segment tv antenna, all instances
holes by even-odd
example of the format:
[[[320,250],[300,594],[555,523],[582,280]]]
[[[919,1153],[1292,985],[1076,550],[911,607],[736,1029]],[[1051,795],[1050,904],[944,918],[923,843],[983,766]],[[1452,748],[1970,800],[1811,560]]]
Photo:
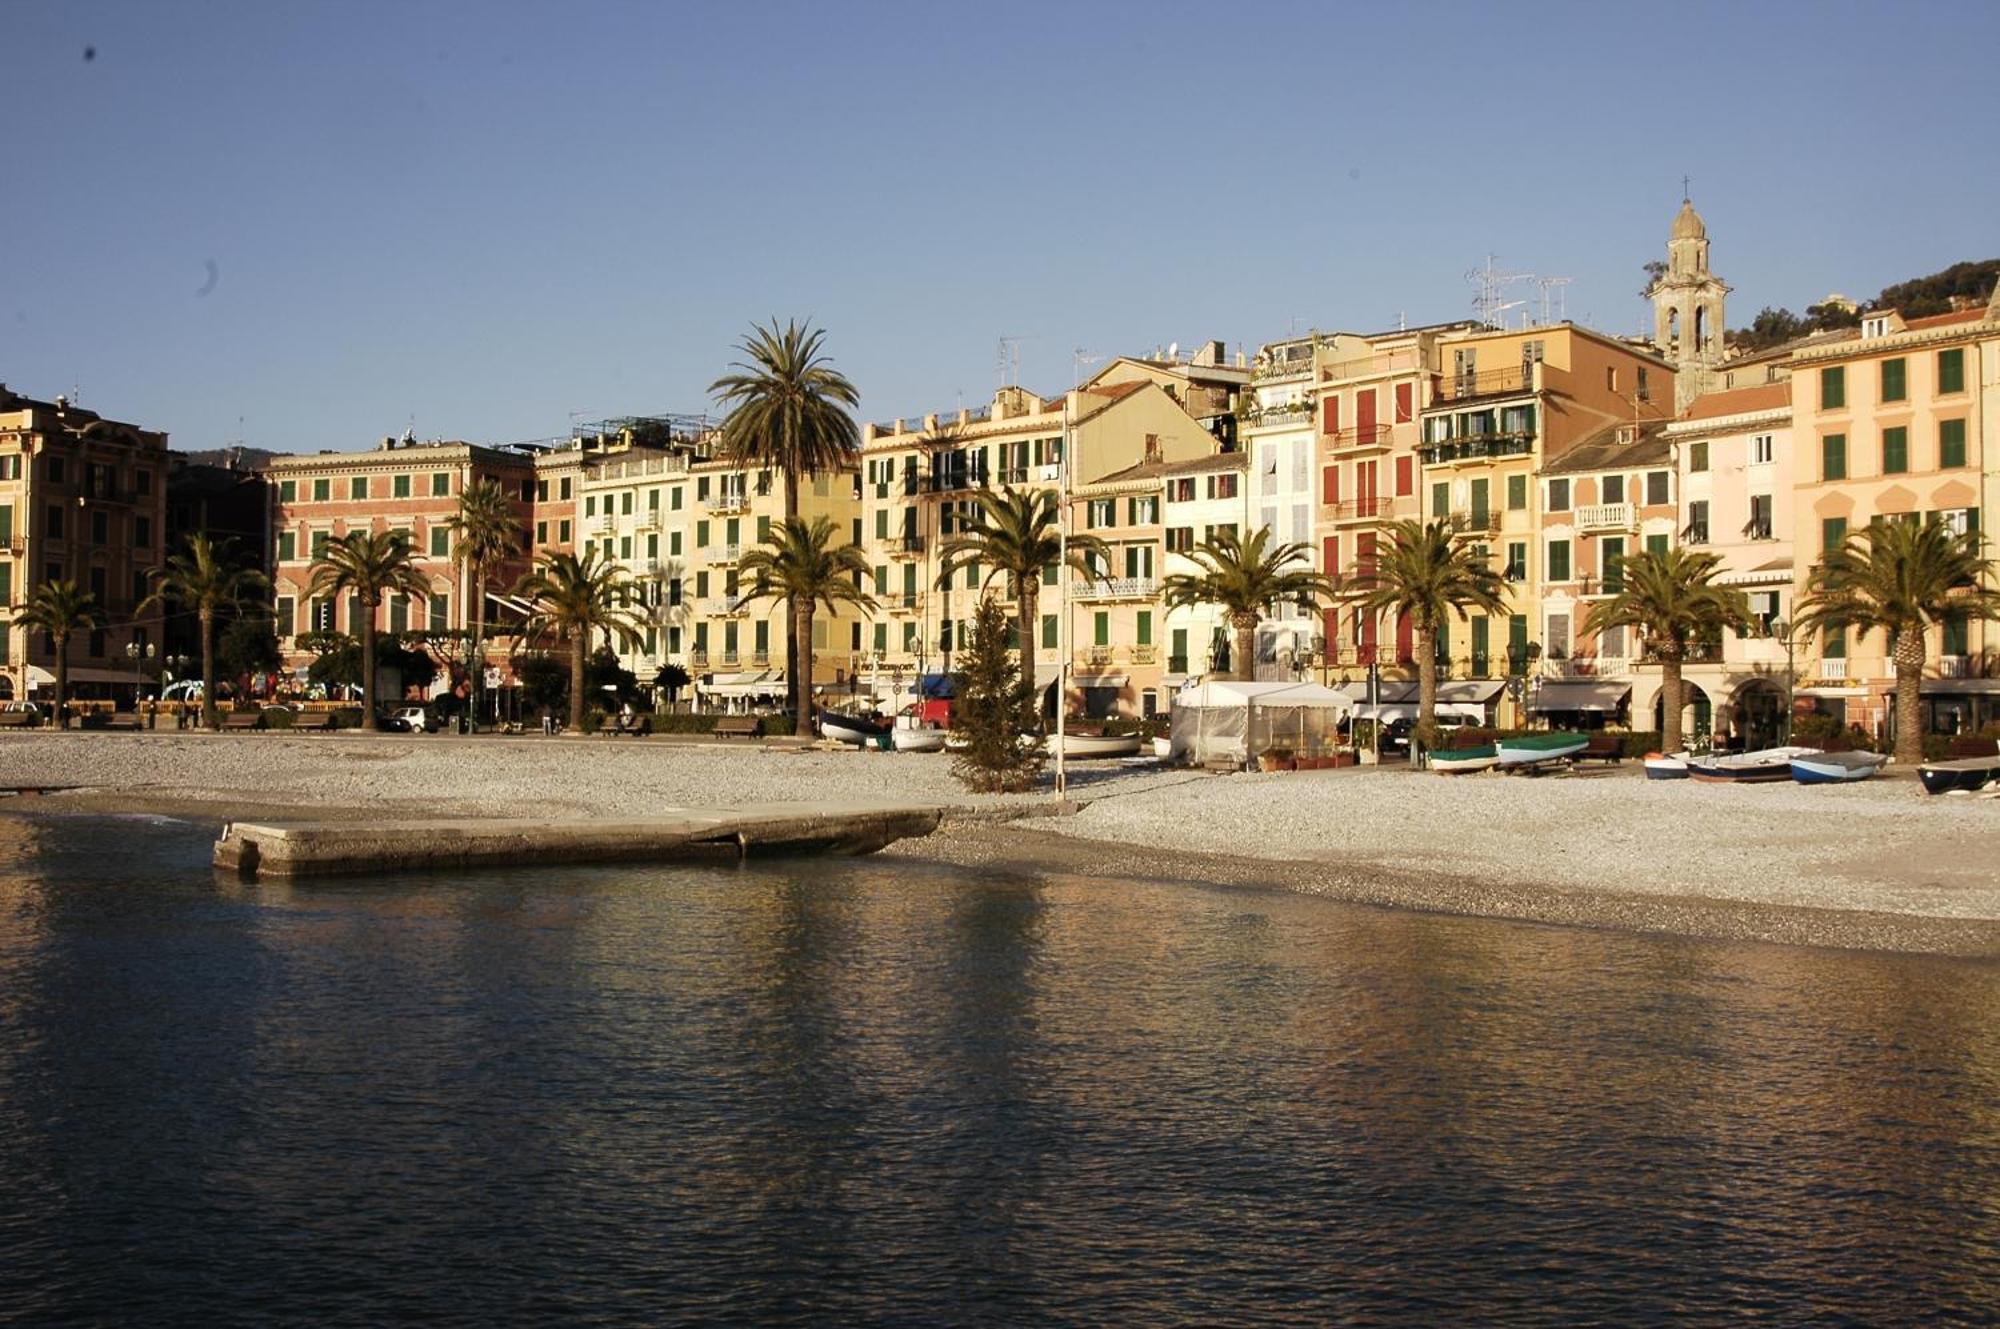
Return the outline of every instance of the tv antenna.
[[[1020,343],[1029,338],[1025,335],[1002,335],[997,340],[996,371],[1000,386],[1018,386],[1020,354]]]
[[[1563,322],[1567,316],[1563,288],[1573,283],[1573,278],[1560,276],[1538,278],[1541,295],[1541,323]],[[1550,316],[1553,293],[1554,317]]]
[[[1507,311],[1520,307],[1526,302],[1518,300],[1509,300],[1506,296],[1507,289],[1520,282],[1536,280],[1531,272],[1500,269],[1495,266],[1497,255],[1488,253],[1482,267],[1466,271],[1465,279],[1476,287],[1476,293],[1472,304],[1482,322],[1497,329],[1504,328]]]

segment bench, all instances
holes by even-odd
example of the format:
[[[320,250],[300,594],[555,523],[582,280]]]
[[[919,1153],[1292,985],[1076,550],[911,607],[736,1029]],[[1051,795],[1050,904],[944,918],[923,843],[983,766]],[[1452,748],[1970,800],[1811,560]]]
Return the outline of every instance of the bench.
[[[141,719],[137,714],[128,712],[117,712],[109,716],[105,723],[105,728],[112,730],[129,731],[139,731],[143,727]]]
[[[648,731],[648,723],[645,716],[636,714],[630,715],[619,714],[611,717],[602,731],[613,735],[624,734],[634,736],[644,736]]]
[[[761,736],[761,721],[758,716],[725,716],[718,719],[712,733],[718,738],[727,737],[757,738]]]
[[[257,729],[262,726],[263,718],[261,712],[230,712],[223,717],[223,728],[230,730],[246,730]]]
[[[1975,737],[1961,737],[1953,739],[1949,751],[1952,759],[1965,759],[2000,755],[2000,740]]]
[[[298,730],[332,730],[334,726],[334,715],[330,712],[303,712],[297,716],[292,727]]]
[[[1611,764],[1618,764],[1623,758],[1624,743],[1622,734],[1600,731],[1591,735],[1586,746],[1576,759],[1580,761],[1589,760],[1599,760]]]

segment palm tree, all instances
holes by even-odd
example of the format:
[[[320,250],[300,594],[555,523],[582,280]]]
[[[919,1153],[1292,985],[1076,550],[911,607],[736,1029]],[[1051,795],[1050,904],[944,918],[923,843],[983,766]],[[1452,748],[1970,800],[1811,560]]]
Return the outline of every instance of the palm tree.
[[[837,470],[850,463],[858,448],[857,429],[846,409],[859,405],[859,392],[823,352],[824,331],[789,320],[781,329],[774,318],[768,326],[756,325],[737,349],[746,359],[732,363],[733,372],[716,379],[708,390],[730,409],[721,427],[723,453],[736,464],[777,470],[785,476],[785,521],[797,520],[801,477]]]
[[[75,580],[49,580],[36,586],[17,612],[15,622],[27,630],[45,632],[53,641],[55,657],[55,714],[58,727],[68,729],[67,694],[68,671],[67,652],[69,639],[76,631],[98,629],[105,626],[106,617],[94,594],[84,589]]]
[[[513,591],[528,602],[530,610],[522,635],[568,641],[571,647],[570,728],[581,732],[585,711],[585,675],[592,642],[599,630],[628,650],[642,639],[632,604],[636,584],[621,565],[592,548],[582,558],[570,553],[547,554]]]
[[[1474,608],[1493,615],[1505,612],[1505,580],[1489,566],[1486,555],[1476,550],[1447,519],[1426,524],[1407,519],[1391,523],[1384,531],[1372,567],[1362,569],[1348,589],[1357,596],[1356,607],[1369,615],[1392,609],[1411,624],[1419,681],[1418,729],[1425,742],[1434,733],[1437,684],[1436,644],[1440,630],[1454,614],[1463,621]]]
[[[1199,574],[1179,573],[1168,576],[1162,584],[1163,601],[1169,610],[1203,604],[1217,605],[1225,611],[1233,632],[1233,672],[1245,680],[1254,679],[1255,639],[1266,606],[1282,600],[1313,601],[1333,596],[1336,587],[1325,575],[1310,570],[1311,549],[1303,543],[1271,543],[1271,529],[1262,526],[1244,537],[1226,528],[1191,550],[1189,556],[1204,569]]]
[[[408,543],[399,533],[356,530],[328,542],[313,563],[309,595],[328,598],[347,592],[360,600],[358,631],[363,695],[363,729],[378,729],[375,692],[376,613],[385,596],[398,593],[417,599],[427,598],[429,588],[415,566]]]
[[[469,653],[468,684],[468,709],[476,725],[479,714],[479,692],[483,681],[486,592],[488,575],[493,566],[519,554],[525,535],[524,526],[501,485],[493,479],[472,483],[461,492],[457,511],[448,523],[454,542],[452,560],[468,570],[468,592],[472,600],[472,645]]]
[[[1879,519],[1853,533],[1840,546],[1825,553],[1808,577],[1808,596],[1798,617],[1799,624],[1820,637],[1854,628],[1860,633],[1884,631],[1896,671],[1896,761],[1916,764],[1922,759],[1920,680],[1926,656],[1925,634],[1929,627],[1953,617],[2000,619],[2000,592],[1992,588],[1994,564],[1980,554],[1977,535],[1957,533],[1934,516],[1926,521]]]
[[[139,613],[156,604],[173,604],[197,614],[203,686],[202,723],[213,730],[220,726],[215,673],[215,623],[221,611],[241,609],[246,600],[269,589],[269,581],[261,572],[242,566],[236,559],[233,541],[214,542],[202,531],[188,536],[186,553],[171,555],[163,565],[150,570],[154,589],[138,607]]]
[[[799,666],[794,677],[795,733],[805,738],[812,734],[811,695],[813,671],[812,627],[817,606],[824,605],[831,614],[842,604],[851,604],[871,613],[875,602],[859,588],[869,569],[861,549],[852,543],[835,544],[836,529],[830,520],[820,516],[807,525],[795,520],[774,524],[766,541],[745,552],[738,567],[753,578],[752,598],[774,597],[786,600],[791,612],[791,633]]]
[[[1599,634],[1616,626],[1637,629],[1646,650],[1659,662],[1662,672],[1662,752],[1678,752],[1682,745],[1681,715],[1685,704],[1681,670],[1692,648],[1718,639],[1724,629],[1746,627],[1750,621],[1743,593],[1714,584],[1721,562],[1718,555],[1675,547],[1664,551],[1645,551],[1623,560],[1621,590],[1593,606],[1582,625],[1586,633]]]
[[[1016,631],[1022,681],[1032,686],[1036,680],[1034,661],[1041,578],[1045,570],[1056,565],[1063,549],[1057,492],[1050,489],[1026,490],[1009,487],[979,496],[972,524],[942,543],[938,587],[943,588],[965,567],[976,565],[987,569],[982,588],[996,577],[1006,577],[1008,594],[1017,603]],[[1067,537],[1069,567],[1092,581],[1103,578],[1097,563],[1109,561],[1109,547],[1098,537],[1079,533]]]

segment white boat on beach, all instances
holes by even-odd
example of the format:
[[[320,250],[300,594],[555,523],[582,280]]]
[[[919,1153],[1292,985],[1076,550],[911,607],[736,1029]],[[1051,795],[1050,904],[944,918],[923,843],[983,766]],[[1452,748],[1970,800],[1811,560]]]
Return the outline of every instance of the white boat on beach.
[[[892,746],[896,752],[937,752],[945,750],[949,734],[947,729],[931,725],[899,723],[891,735]]]
[[[823,737],[857,746],[877,741],[890,730],[886,723],[865,717],[832,711],[821,711],[818,717],[818,727]]]
[[[1118,736],[1065,733],[1060,740],[1060,750],[1068,760],[1112,759],[1138,755],[1143,740],[1136,734]],[[1051,734],[1045,740],[1046,749],[1051,756],[1056,755],[1058,748],[1058,736]]]
[[[1653,752],[1645,755],[1643,762],[1646,779],[1652,780],[1675,780],[1688,778],[1688,754],[1684,752],[1672,754]]]

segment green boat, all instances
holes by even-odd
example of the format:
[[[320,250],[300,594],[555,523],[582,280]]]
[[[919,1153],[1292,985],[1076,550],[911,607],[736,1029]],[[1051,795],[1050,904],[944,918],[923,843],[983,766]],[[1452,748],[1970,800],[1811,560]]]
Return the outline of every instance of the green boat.
[[[1463,748],[1432,750],[1427,757],[1428,765],[1434,772],[1447,774],[1466,773],[1487,770],[1498,764],[1499,756],[1495,744],[1487,743]]]
[[[1498,741],[1498,764],[1503,767],[1527,766],[1574,757],[1589,745],[1589,736],[1582,733],[1553,731],[1505,738]]]

